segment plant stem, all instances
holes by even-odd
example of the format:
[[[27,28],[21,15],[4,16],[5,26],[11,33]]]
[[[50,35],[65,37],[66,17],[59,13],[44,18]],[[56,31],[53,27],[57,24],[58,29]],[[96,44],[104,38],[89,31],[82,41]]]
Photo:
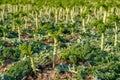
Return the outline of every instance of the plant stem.
[[[2,21],[4,21],[4,15],[5,13],[3,8],[3,12],[2,10],[1,15]]]
[[[69,11],[68,7],[67,9],[66,7],[66,23],[68,23]]]
[[[56,19],[58,18],[57,13],[58,15],[57,9],[55,9],[55,22],[56,24],[58,20]]]
[[[12,24],[12,31],[16,30],[15,29],[15,24],[13,19]]]
[[[83,18],[82,20],[83,32],[86,32],[85,25],[85,19]]]
[[[101,50],[105,49],[104,48],[104,33],[101,33]]]
[[[90,15],[88,13],[87,18],[86,24],[88,24],[90,20]]]
[[[59,20],[63,20],[61,19],[62,17],[61,18],[62,14],[62,8],[59,8],[59,11],[58,16]]]
[[[74,15],[74,10],[75,9],[71,10],[71,16],[70,14],[71,18],[71,22],[73,23],[74,21],[73,17],[74,19],[73,13]]]
[[[104,11],[103,22],[104,24],[106,21],[106,13],[107,15],[106,11]]]
[[[55,66],[56,61],[57,49],[57,38],[54,37],[54,46],[53,59],[53,69]]]
[[[6,35],[4,31],[3,34],[3,40],[6,40],[5,34]]]
[[[37,33],[35,31],[33,37],[34,35],[34,41],[37,41]]]
[[[38,29],[38,20],[37,16],[38,16],[37,12],[35,12],[36,14],[36,29]]]
[[[34,63],[34,59],[31,57],[30,56],[31,66],[32,68],[34,73],[36,74],[36,69]]]
[[[116,22],[115,23],[115,34],[114,45],[115,47],[117,45],[117,41],[118,35],[117,36],[118,28]]]
[[[18,41],[20,41],[21,40],[20,35],[21,35],[20,28],[19,26],[18,28]]]
[[[25,24],[24,28],[27,29],[27,18],[24,17],[25,23]]]

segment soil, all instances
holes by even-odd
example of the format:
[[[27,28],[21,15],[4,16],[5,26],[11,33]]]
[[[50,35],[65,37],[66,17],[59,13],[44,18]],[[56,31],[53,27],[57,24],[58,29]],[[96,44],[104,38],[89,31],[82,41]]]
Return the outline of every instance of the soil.
[[[6,65],[2,66],[0,64],[0,73],[3,73],[7,71],[12,64],[13,62],[14,61],[10,59],[6,59],[6,61],[5,59]]]
[[[16,45],[8,42],[7,40],[4,44],[5,47],[15,47]]]
[[[37,72],[36,78],[32,78],[34,77],[31,75],[28,76],[23,79],[24,80],[56,80],[54,79],[60,80],[64,80],[69,79],[69,80],[73,78],[74,76],[74,74],[69,72],[65,72],[57,73],[57,71],[52,68],[46,68],[42,71],[44,72]]]
[[[29,36],[29,34],[22,34],[21,37],[23,40],[27,40],[32,41],[34,40],[34,38]]]
[[[51,39],[46,39],[42,41],[44,44],[53,44],[55,42]]]

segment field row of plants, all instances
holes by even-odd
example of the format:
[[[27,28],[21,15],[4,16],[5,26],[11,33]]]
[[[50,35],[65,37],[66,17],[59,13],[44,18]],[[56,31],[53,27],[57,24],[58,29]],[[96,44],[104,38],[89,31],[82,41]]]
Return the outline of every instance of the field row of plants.
[[[63,0],[38,0],[40,1],[34,0],[17,0],[19,1],[13,0],[1,0],[0,3],[0,80],[48,80],[46,79],[53,80],[61,80],[65,79],[70,80],[120,80],[120,73],[119,69],[120,65],[120,7],[120,1],[118,0],[78,0],[69,0],[71,1]]]

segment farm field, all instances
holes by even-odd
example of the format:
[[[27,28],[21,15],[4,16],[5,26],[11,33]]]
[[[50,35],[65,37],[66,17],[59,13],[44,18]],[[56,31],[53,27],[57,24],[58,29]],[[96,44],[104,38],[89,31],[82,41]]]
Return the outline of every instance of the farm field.
[[[120,80],[120,0],[0,0],[0,80]]]

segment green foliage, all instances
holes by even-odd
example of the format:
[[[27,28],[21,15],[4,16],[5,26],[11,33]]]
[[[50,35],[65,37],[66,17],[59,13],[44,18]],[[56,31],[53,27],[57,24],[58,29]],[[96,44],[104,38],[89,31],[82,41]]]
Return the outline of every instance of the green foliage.
[[[43,30],[47,33],[45,34],[49,34],[47,35],[53,38],[56,37],[59,37],[62,33],[64,29],[65,28],[61,28],[64,27],[62,23],[57,24],[53,23],[55,22],[49,21],[47,22],[42,23],[42,27],[41,25],[40,30]]]
[[[0,37],[2,37],[3,36],[3,32],[0,28]]]
[[[120,73],[119,67],[120,69],[120,63],[118,62],[113,63],[115,62],[113,62],[107,65],[108,66],[103,66],[103,68],[98,68],[99,73],[97,74],[102,80],[106,79],[107,80],[118,80],[116,79],[120,77],[120,76],[119,72]]]
[[[35,42],[30,42],[32,49],[33,53],[45,53],[49,52],[54,48],[50,47],[52,46],[46,45],[41,42],[33,41]]]
[[[107,28],[111,27],[109,22],[103,23],[103,21],[101,20],[93,20],[91,24],[91,27],[96,27],[99,33],[104,33],[105,32]]]
[[[4,40],[0,40],[0,46],[3,46],[5,42]]]
[[[18,49],[19,48],[12,47],[8,47],[4,49],[2,53],[3,57],[13,59],[18,59],[20,57],[20,53]]]
[[[32,56],[32,52],[31,49],[32,49],[31,45],[26,43],[23,43],[19,45],[19,48],[21,52],[20,56],[22,57],[27,56]]]
[[[3,37],[5,32],[5,27],[4,26],[0,26],[0,37]]]
[[[108,16],[108,19],[110,23],[112,23],[117,22],[117,24],[120,20],[120,17],[115,14],[112,14]]]
[[[13,80],[11,78],[3,74],[0,74],[0,80]]]
[[[81,44],[82,43],[75,45],[73,45],[71,46],[66,49],[63,50],[60,55],[63,60],[70,60],[73,64],[74,62],[74,64],[80,60],[83,61],[88,60],[90,56],[90,54],[92,50],[92,48],[89,43],[85,43]]]
[[[5,65],[5,61],[3,57],[0,57],[0,66],[4,66]]]
[[[20,60],[20,61],[15,63],[15,64],[11,66],[7,72],[5,72],[5,75],[8,76],[13,80],[20,80],[25,76],[29,75],[32,71],[31,64],[30,65],[30,60],[28,59],[24,59],[26,60]]]
[[[13,42],[15,43],[17,48],[9,47],[5,47],[4,45],[4,41],[0,40],[0,64],[4,65],[6,57],[7,58],[14,59],[18,60],[19,56],[24,57],[24,56],[28,56],[31,60],[31,65],[29,61],[28,64],[34,69],[34,66],[31,66],[34,62],[34,59],[37,60],[37,64],[41,61],[46,64],[47,64],[51,63],[50,59],[43,58],[42,54],[49,54],[53,52],[55,51],[55,53],[60,53],[60,58],[66,62],[66,64],[61,64],[57,66],[59,72],[60,71],[68,71],[68,63],[75,66],[75,79],[80,80],[82,80],[85,75],[91,75],[99,77],[102,80],[117,80],[120,76],[119,66],[120,56],[119,34],[120,30],[119,31],[120,21],[119,13],[120,1],[118,0],[64,0],[17,0],[0,0],[0,10],[1,14],[0,21],[0,37],[7,42]],[[50,45],[49,46],[49,41],[45,44],[43,37],[47,38],[58,39],[53,41],[56,45],[54,47],[55,50],[53,51],[53,46],[50,41]],[[29,37],[31,35],[32,37],[27,38],[27,39],[29,43],[23,43],[26,38],[24,39],[23,40],[24,36],[22,35],[26,33],[28,33]],[[16,73],[15,71],[8,72],[11,73],[12,77],[14,77],[12,72],[14,72],[15,77],[17,75],[21,75],[23,76],[22,72],[16,70]],[[84,19],[85,25],[85,27],[87,31],[86,33],[82,33],[82,19]],[[117,39],[117,40],[114,41],[117,43],[116,47],[113,47],[113,38]],[[32,59],[36,55],[33,53],[38,53],[39,57]],[[103,37],[101,35],[101,49],[99,47],[100,41],[99,43],[100,37],[101,34]],[[36,42],[29,40],[34,37],[32,36],[35,35],[34,40],[36,40]],[[16,37],[17,38],[18,36],[21,42],[17,43]],[[35,27],[36,26],[35,22],[38,22],[37,30]],[[12,41],[11,38],[15,38],[16,42]],[[61,48],[61,46],[65,47],[69,47],[67,48]],[[18,65],[23,67],[24,65],[21,63],[19,63],[23,65]],[[115,38],[114,34],[114,32],[117,37]],[[89,65],[88,67],[86,64],[87,62]],[[25,71],[19,68],[17,68],[23,71],[24,72]],[[33,15],[37,13],[37,16]],[[109,27],[109,31],[107,33],[107,31]],[[108,46],[108,49],[106,49],[106,46]],[[17,78],[18,80],[22,78]],[[66,20],[68,20],[67,24]],[[59,49],[55,49],[59,47]],[[21,51],[21,55],[20,53],[19,51]],[[18,46],[16,45],[21,44]],[[105,49],[101,50],[103,48],[102,47]],[[37,18],[38,20],[35,19]],[[57,23],[54,22],[56,21]],[[104,42],[105,39],[105,44]]]
[[[17,38],[18,37],[18,33],[16,32],[10,32],[12,31],[8,32],[7,37],[8,38]]]
[[[65,72],[69,71],[69,69],[67,65],[61,64],[57,66],[56,69],[59,73],[61,72]]]
[[[69,58],[69,60],[73,63],[77,63],[77,57],[74,55],[70,55]]]
[[[34,64],[34,60],[32,56],[32,52],[33,54],[32,49],[32,48],[30,44],[24,43],[20,45],[19,44],[19,48],[21,51],[20,57],[21,55],[21,57],[28,56],[30,59],[31,66],[35,74],[36,74],[36,69]]]
[[[94,48],[94,51],[93,49],[89,57],[89,60],[92,65],[99,65],[103,63],[107,63],[107,58],[106,58],[108,55],[108,53],[104,51],[102,51],[98,48]],[[98,57],[98,55],[99,55],[99,56]],[[106,60],[105,61],[105,59],[106,59]]]
[[[83,66],[78,66],[76,69],[77,73],[75,75],[75,79],[79,80],[83,80],[83,73],[85,69],[85,67]]]
[[[115,70],[111,69],[114,67],[110,68],[111,66],[110,67],[111,63],[110,62],[114,61],[118,61],[119,59],[118,55],[116,56],[114,56],[111,54],[106,53],[108,52],[102,51],[98,48],[94,48],[91,44],[87,43],[82,44],[81,42],[80,44],[74,45],[73,44],[70,48],[69,46],[68,48],[63,50],[60,55],[61,55],[61,58],[66,61],[67,60],[68,60],[74,64],[76,64],[76,62],[81,61],[85,62],[88,61],[87,63],[89,63],[89,61],[92,66],[90,67],[85,65],[85,63],[81,65],[81,67],[83,66],[85,67],[81,70],[79,69],[80,65],[79,67],[75,67],[75,69],[77,73],[78,74],[75,74],[76,79],[84,79],[82,78],[86,75],[92,75],[101,79],[113,80],[113,79],[115,80],[116,79],[115,77],[120,75],[115,74],[120,72],[118,71],[120,70],[117,70],[119,66],[118,62],[115,66],[114,64]],[[107,73],[110,70],[111,71],[109,75],[107,75]],[[106,76],[105,75],[104,73],[106,73]],[[103,70],[104,72],[101,71]],[[108,70],[105,70],[106,69]],[[107,76],[107,79],[106,77]]]

